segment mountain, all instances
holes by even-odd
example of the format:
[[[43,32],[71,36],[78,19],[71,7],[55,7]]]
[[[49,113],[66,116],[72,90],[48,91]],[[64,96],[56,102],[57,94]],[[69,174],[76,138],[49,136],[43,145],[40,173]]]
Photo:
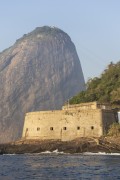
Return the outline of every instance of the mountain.
[[[113,107],[117,107],[120,108],[120,61],[119,61],[115,64],[111,62],[101,75],[100,77],[96,77],[92,79],[89,79],[88,83],[87,81],[87,87],[86,91],[82,92],[79,93],[70,100],[70,103],[73,104],[84,102],[97,101],[101,103],[110,103]]]
[[[64,32],[56,27],[51,27],[46,26],[42,27],[38,27],[33,31],[29,33],[24,35],[22,38],[18,39],[14,45],[0,53],[0,142],[6,142],[20,138],[23,126],[24,118],[26,112],[34,111],[60,109],[64,102],[80,91],[85,90],[85,86],[84,79],[79,59],[76,51],[75,46],[68,35]]]

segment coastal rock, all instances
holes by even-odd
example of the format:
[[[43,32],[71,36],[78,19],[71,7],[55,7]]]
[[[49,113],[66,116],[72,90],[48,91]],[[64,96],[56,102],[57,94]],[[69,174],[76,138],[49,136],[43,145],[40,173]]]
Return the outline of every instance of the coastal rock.
[[[0,144],[0,154],[15,154],[34,153],[44,153],[48,152],[55,153],[61,152],[62,153],[85,153],[89,152],[94,153],[100,153],[98,152],[105,153],[120,153],[120,138],[118,138],[118,141],[115,140],[117,138],[112,138],[112,140],[114,139],[115,141],[112,141],[111,143],[111,138],[94,138],[96,139],[90,138],[79,138],[74,140],[65,142],[58,140],[35,140],[22,140],[7,144]]]
[[[21,38],[17,40],[15,44],[11,47],[0,53],[0,114],[0,142],[8,142],[17,138],[21,137],[25,113],[27,112],[34,111],[47,110],[60,109],[64,103],[66,101],[74,95],[79,92],[85,89],[85,84],[83,75],[80,63],[75,47],[70,38],[66,33],[59,29],[54,27],[49,27],[45,26],[43,27],[39,27],[30,33],[26,34]]]

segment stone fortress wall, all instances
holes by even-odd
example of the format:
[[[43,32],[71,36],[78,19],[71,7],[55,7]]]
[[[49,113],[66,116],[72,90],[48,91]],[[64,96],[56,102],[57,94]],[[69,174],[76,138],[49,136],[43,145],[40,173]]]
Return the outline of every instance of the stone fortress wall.
[[[48,139],[58,139],[63,141],[67,141],[72,140],[79,137],[99,137],[107,133],[109,126],[113,123],[117,121],[116,113],[108,106],[106,105],[98,104],[97,102],[93,102],[91,103],[83,103],[76,105],[69,105],[63,106],[62,110],[46,111],[35,112],[31,112],[26,114],[25,119],[22,137],[24,139],[39,139],[43,140]]]

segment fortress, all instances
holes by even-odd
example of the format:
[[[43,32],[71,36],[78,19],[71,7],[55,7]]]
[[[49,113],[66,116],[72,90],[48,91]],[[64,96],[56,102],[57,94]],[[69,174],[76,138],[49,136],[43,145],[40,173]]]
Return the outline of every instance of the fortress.
[[[49,139],[65,141],[69,141],[79,137],[99,137],[106,134],[108,132],[109,126],[113,123],[118,121],[117,114],[118,113],[113,110],[112,110],[110,106],[104,104],[100,104],[96,102],[93,102],[89,103],[83,103],[75,105],[69,105],[69,104],[62,107],[62,110],[46,111],[35,112],[31,112],[26,114],[25,119],[22,137],[22,139],[38,139],[42,140]]]

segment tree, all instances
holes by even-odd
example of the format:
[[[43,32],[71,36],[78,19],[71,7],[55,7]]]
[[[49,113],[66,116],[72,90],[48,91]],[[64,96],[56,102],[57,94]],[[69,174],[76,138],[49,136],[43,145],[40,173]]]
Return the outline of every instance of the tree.
[[[70,100],[70,104],[76,104],[84,102],[97,101],[101,102],[102,103],[110,103],[115,105],[115,104],[120,106],[120,60],[118,63],[114,64],[111,62],[101,75],[100,77],[90,78],[86,84],[87,89],[85,90],[87,91],[82,92],[75,96]]]

